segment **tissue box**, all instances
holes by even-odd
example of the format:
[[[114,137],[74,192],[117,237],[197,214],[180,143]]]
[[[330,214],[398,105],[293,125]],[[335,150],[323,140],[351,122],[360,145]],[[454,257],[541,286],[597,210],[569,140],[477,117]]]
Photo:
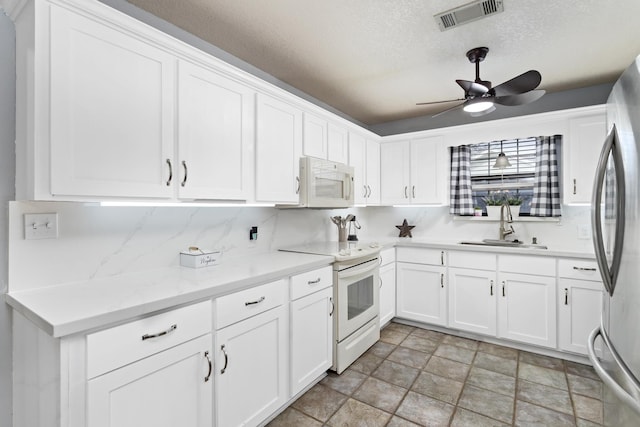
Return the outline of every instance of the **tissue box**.
[[[187,251],[182,251],[180,254],[180,265],[185,267],[194,268],[198,268],[210,266],[215,265],[219,257],[220,253],[219,251],[214,251],[202,250],[198,248],[191,248]]]

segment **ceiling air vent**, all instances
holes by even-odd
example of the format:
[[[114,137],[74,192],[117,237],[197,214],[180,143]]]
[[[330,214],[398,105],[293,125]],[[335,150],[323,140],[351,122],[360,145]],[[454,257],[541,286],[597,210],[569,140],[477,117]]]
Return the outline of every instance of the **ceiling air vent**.
[[[479,0],[464,5],[441,13],[434,16],[439,26],[441,31],[444,31],[475,20],[499,13],[504,11],[502,0]]]

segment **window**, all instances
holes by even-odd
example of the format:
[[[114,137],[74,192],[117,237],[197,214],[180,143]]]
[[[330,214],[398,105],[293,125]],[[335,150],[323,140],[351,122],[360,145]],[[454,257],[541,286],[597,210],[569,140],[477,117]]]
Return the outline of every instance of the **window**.
[[[520,215],[529,215],[533,193],[536,159],[536,138],[528,138],[488,142],[471,145],[471,183],[473,202],[474,206],[485,207],[487,197],[493,195],[503,199],[506,195],[511,198],[518,197],[522,200]],[[493,167],[500,152],[504,152],[511,165],[503,170]]]

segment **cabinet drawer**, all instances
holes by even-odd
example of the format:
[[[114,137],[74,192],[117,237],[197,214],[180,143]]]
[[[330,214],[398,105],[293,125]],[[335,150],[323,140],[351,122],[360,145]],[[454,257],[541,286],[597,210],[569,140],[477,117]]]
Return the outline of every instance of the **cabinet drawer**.
[[[491,253],[469,252],[449,251],[449,265],[453,267],[467,268],[471,269],[495,271],[496,269],[496,254]]]
[[[287,283],[287,278],[269,283],[232,294],[218,298],[214,302],[214,308],[216,329],[220,329],[224,327],[281,305],[284,303]]]
[[[504,272],[517,273],[544,276],[556,276],[555,257],[550,257],[524,256],[520,255],[504,255],[500,254],[498,257],[499,272]]]
[[[323,268],[296,275],[291,277],[291,299],[294,300],[331,286],[333,283],[333,271],[331,265]]]
[[[601,281],[600,270],[595,260],[571,259],[558,259],[558,269],[559,277],[595,281]]]
[[[415,248],[399,247],[396,251],[396,257],[397,261],[402,262],[435,265],[439,265],[441,266],[446,265],[446,251],[437,249],[423,248]]]
[[[380,258],[380,265],[382,266],[396,261],[396,253],[395,248],[388,248],[390,249],[385,249],[381,251],[379,256]]]
[[[200,303],[184,307],[87,335],[87,373],[89,379],[112,370],[208,333],[212,331],[211,312],[211,301],[205,301]]]

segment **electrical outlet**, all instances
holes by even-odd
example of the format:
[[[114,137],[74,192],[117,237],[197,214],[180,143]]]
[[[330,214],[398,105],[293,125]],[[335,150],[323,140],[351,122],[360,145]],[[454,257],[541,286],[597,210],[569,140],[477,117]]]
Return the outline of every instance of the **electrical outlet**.
[[[577,229],[578,233],[578,239],[582,239],[586,240],[591,239],[591,230],[589,225],[583,225],[585,224],[581,225],[578,225]]]
[[[24,229],[25,233],[23,237],[27,240],[40,239],[58,238],[58,213],[46,213],[44,214],[24,214]]]

